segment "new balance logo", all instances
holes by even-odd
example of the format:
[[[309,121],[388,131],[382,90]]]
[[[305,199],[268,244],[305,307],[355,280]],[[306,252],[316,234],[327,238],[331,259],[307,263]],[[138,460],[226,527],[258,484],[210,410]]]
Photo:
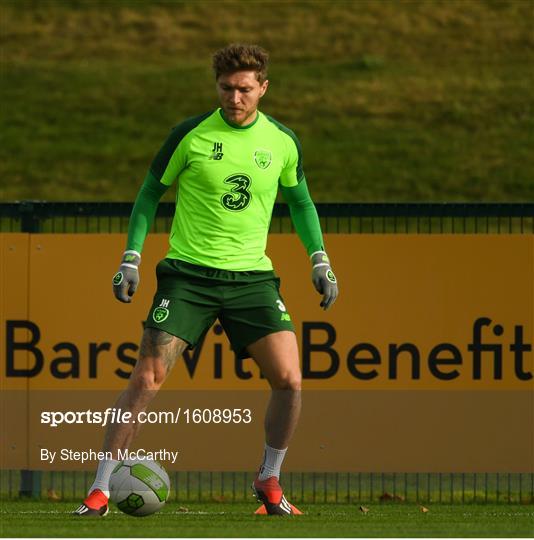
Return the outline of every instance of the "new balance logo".
[[[222,143],[214,142],[213,147],[211,151],[212,153],[209,159],[217,160],[221,160],[223,157],[223,147]]]
[[[163,298],[161,301],[159,308],[160,307],[167,308],[169,306],[170,300]]]

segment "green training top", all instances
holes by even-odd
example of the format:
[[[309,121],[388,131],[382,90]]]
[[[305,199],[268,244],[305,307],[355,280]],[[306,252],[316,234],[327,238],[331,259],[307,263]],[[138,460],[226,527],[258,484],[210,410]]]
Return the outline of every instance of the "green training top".
[[[225,119],[221,109],[187,120],[175,127],[154,160],[149,171],[157,181],[168,187],[178,179],[177,202],[170,237],[170,247],[167,257],[209,267],[238,271],[257,270],[272,270],[272,263],[265,253],[269,226],[279,185],[284,189],[298,186],[305,178],[303,170],[300,144],[293,132],[270,117],[258,111],[255,121],[244,127],[234,125]],[[320,232],[317,249],[323,247]]]

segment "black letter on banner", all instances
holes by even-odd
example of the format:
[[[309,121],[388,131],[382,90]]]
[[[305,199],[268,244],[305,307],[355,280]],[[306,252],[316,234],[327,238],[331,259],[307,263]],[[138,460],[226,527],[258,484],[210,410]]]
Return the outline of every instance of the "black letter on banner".
[[[183,351],[182,356],[191,379],[193,378],[199,359],[202,348],[204,343],[205,335],[200,342],[196,346],[192,354],[189,353],[189,349],[187,348]]]
[[[362,343],[353,347],[349,352],[347,356],[347,366],[350,373],[356,378],[364,380],[369,380],[375,378],[378,374],[377,370],[374,369],[368,372],[363,372],[357,369],[357,364],[362,365],[378,365],[381,363],[380,352],[375,346],[369,343]],[[359,351],[367,351],[371,353],[371,358],[359,358],[356,356]]]
[[[392,344],[389,345],[389,379],[397,379],[397,359],[400,352],[407,352],[411,354],[412,360],[412,380],[420,379],[420,354],[418,348],[413,343],[404,343],[400,345]]]
[[[481,380],[481,361],[482,352],[492,352],[494,355],[494,379],[502,379],[502,345],[498,344],[483,344],[481,336],[482,330],[482,326],[488,326],[492,323],[491,319],[485,317],[481,317],[474,321],[473,330],[473,343],[468,345],[468,351],[473,352],[473,380]],[[493,331],[495,335],[500,336],[503,332],[503,327],[500,325],[495,325]]]
[[[303,322],[302,371],[302,375],[304,379],[326,379],[335,375],[338,371],[340,362],[339,355],[332,347],[336,340],[336,332],[334,327],[327,323],[316,322],[310,323]],[[330,356],[331,362],[330,367],[325,370],[311,370],[311,352],[323,352]],[[327,341],[319,344],[311,343],[311,332],[314,330],[322,330],[326,332],[327,336]]]
[[[222,346],[219,342],[214,345],[214,379],[222,379]]]
[[[532,379],[533,375],[531,372],[523,370],[523,352],[527,352],[532,351],[532,346],[523,342],[523,326],[516,324],[514,334],[515,338],[514,342],[510,347],[510,351],[516,353],[514,354],[515,364],[515,371],[517,378],[524,381]]]
[[[249,359],[247,358],[239,358],[236,353],[234,357],[235,374],[239,379],[246,380],[252,378],[253,376],[252,372],[245,370],[243,366],[244,361]]]
[[[137,352],[139,348],[137,344],[130,342],[125,342],[120,345],[117,350],[117,356],[120,361],[132,367],[133,368],[136,363],[136,357],[129,356],[125,354],[127,350],[128,351]],[[115,372],[118,377],[125,379],[129,379],[131,375],[131,371],[126,371],[120,368],[116,368]]]
[[[8,320],[6,323],[6,377],[33,377],[39,374],[43,367],[44,363],[44,358],[42,353],[35,345],[40,341],[40,331],[37,325],[29,321],[23,320]],[[30,369],[23,368],[18,370],[15,366],[15,350],[27,351],[35,356],[35,365]],[[15,342],[15,331],[17,328],[26,329],[31,332],[32,336],[30,341],[26,342]]]
[[[105,342],[100,344],[96,343],[89,343],[89,378],[97,378],[97,364],[98,354],[102,351],[109,351],[111,348],[111,343]]]
[[[53,360],[50,365],[50,369],[52,376],[59,379],[72,378],[79,378],[80,368],[80,356],[77,347],[72,342],[62,342],[55,345],[52,349],[56,352],[59,352],[63,350],[70,352],[70,356],[64,357],[59,357]],[[70,369],[63,371],[59,369],[61,364],[66,364],[67,368],[70,365]]]
[[[458,348],[452,344],[448,343],[441,343],[434,347],[430,352],[428,358],[429,369],[435,377],[441,380],[451,380],[459,376],[458,370],[454,370],[450,372],[446,373],[443,372],[438,369],[438,364],[449,365],[462,365],[462,357]],[[452,353],[452,358],[439,358],[438,356],[441,351],[448,351]]]
[[[223,371],[222,372],[223,367],[222,360],[222,346],[219,342],[214,345],[214,379],[222,379]],[[215,324],[213,327],[213,331],[215,335],[221,335],[223,332],[223,327],[219,324]]]

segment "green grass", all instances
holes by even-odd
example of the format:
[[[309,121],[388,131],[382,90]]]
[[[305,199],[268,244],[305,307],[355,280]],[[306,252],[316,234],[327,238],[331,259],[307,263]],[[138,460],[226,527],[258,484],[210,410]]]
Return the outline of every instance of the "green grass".
[[[66,503],[20,502],[3,502],[1,506],[1,536],[26,537],[53,536],[64,537],[322,537],[534,537],[534,507],[523,505],[428,505],[428,513],[423,513],[418,505],[406,504],[368,505],[369,511],[366,515],[359,511],[358,505],[306,505],[302,508],[307,514],[290,518],[268,516],[255,516],[253,512],[257,505],[253,503],[200,504],[196,503],[186,505],[188,512],[179,511],[185,507],[169,502],[162,512],[150,517],[136,519],[114,511],[104,519],[82,519],[68,515],[75,505]]]
[[[316,201],[393,201],[422,200],[515,201],[534,199],[533,158],[534,126],[533,71],[527,68],[534,62],[534,14],[529,1],[464,0],[460,2],[423,1],[293,2],[178,2],[54,1],[41,2],[0,0],[0,36],[2,48],[0,98],[7,106],[1,107],[0,175],[7,180],[0,189],[1,199],[36,198],[50,200],[133,200],[145,170],[171,127],[182,119],[213,108],[216,104],[209,57],[216,48],[235,40],[261,42],[272,55],[271,86],[261,108],[296,130],[303,144],[305,169]]]

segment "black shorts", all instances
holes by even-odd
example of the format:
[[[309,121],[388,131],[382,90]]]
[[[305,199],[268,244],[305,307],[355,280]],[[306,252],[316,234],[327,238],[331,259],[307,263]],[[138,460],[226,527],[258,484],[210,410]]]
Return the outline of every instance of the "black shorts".
[[[162,330],[186,341],[192,349],[201,339],[218,318],[224,329],[237,356],[243,358],[250,356],[246,347],[268,334],[284,330],[295,331],[290,316],[286,309],[279,291],[280,280],[273,271],[249,271],[239,272],[209,268],[174,259],[164,259],[156,267],[158,286],[145,326]]]

